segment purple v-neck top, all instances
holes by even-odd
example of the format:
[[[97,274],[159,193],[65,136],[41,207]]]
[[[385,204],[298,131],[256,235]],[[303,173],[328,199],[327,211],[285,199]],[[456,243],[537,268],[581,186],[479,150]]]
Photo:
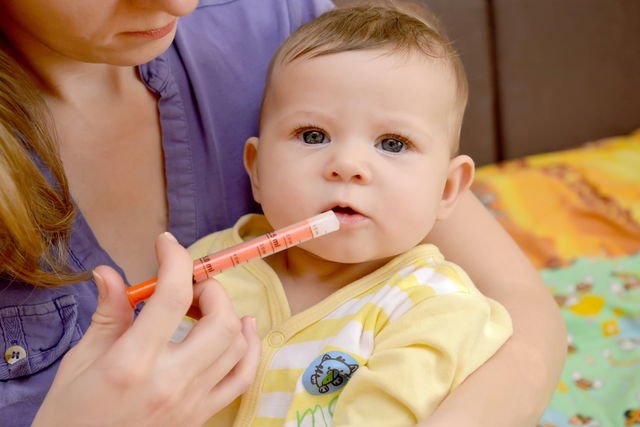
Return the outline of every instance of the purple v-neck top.
[[[246,138],[257,134],[257,118],[266,69],[271,56],[280,43],[299,25],[331,7],[329,0],[201,0],[197,9],[190,15],[180,19],[175,42],[163,55],[139,67],[140,76],[150,90],[157,94],[162,133],[169,212],[169,229],[185,247],[205,235],[233,224],[240,215],[256,209],[252,202],[247,178],[242,165],[243,144]],[[29,426],[56,373],[61,357],[79,340],[90,323],[97,296],[95,284],[91,281],[50,289],[38,288],[0,278],[0,348],[5,356],[0,361],[0,425]],[[73,225],[70,243],[70,260],[77,270],[92,270],[96,265],[107,264],[123,272],[99,245],[80,211]],[[135,358],[135,354],[122,356]]]

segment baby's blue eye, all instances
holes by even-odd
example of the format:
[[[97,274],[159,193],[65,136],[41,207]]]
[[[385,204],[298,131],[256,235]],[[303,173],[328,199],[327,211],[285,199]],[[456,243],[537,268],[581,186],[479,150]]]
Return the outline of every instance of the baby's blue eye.
[[[321,144],[327,142],[327,138],[325,134],[321,131],[317,130],[307,130],[302,133],[302,137],[303,141],[307,144]]]
[[[400,152],[407,149],[406,143],[395,138],[383,138],[379,144],[379,148],[385,151],[396,153]]]

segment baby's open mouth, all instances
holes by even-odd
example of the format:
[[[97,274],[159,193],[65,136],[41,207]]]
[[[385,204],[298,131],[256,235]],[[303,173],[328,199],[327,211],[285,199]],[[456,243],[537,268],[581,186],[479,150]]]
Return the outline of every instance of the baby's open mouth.
[[[365,217],[361,214],[353,209],[354,208],[348,207],[337,206],[332,208],[332,210],[336,215],[336,216],[342,225],[353,224],[362,221]]]
[[[331,209],[337,214],[352,215],[357,213],[356,211],[349,207],[343,207],[337,206]]]

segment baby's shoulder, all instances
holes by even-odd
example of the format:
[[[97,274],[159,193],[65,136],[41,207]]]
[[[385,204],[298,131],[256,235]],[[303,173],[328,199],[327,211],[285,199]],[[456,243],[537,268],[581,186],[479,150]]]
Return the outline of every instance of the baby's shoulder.
[[[384,284],[389,287],[408,294],[419,300],[452,294],[475,294],[477,290],[464,270],[454,263],[447,261],[434,245],[420,245],[395,260],[404,265],[391,273]]]

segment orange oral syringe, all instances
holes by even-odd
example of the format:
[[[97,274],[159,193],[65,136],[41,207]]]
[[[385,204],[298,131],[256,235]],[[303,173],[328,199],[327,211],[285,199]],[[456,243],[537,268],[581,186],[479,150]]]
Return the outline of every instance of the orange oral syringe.
[[[236,266],[258,258],[262,258],[304,242],[338,230],[340,226],[339,222],[333,211],[328,211],[308,219],[252,239],[216,253],[205,256],[194,261],[193,274],[193,283],[197,283]],[[126,288],[129,301],[132,307],[149,298],[153,293],[157,282],[156,278]]]

